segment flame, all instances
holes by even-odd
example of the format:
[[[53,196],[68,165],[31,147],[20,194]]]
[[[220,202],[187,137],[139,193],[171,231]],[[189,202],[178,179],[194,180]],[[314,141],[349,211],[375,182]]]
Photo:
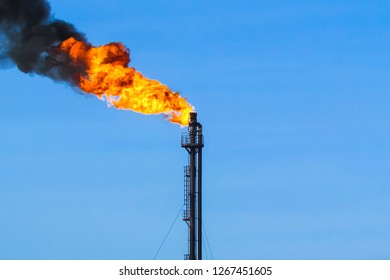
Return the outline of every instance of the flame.
[[[184,126],[188,125],[189,115],[194,109],[187,101],[176,92],[171,91],[167,86],[160,83],[159,81],[146,78],[132,67],[128,67],[130,60],[129,52],[123,44],[119,43],[111,43],[103,46],[95,47],[82,41],[79,41],[73,38],[69,38],[61,43],[59,47],[60,51],[65,52],[74,65],[78,65],[84,69],[84,74],[77,74],[74,78],[78,87],[85,92],[93,94],[101,99],[105,99],[108,103],[118,109],[131,110],[146,114],[164,114],[171,122],[180,124]]]

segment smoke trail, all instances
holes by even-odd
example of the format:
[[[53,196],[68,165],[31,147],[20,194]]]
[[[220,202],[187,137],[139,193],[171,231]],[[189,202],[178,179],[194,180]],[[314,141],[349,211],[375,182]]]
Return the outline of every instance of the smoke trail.
[[[3,61],[9,59],[23,72],[28,73],[35,73],[49,77],[55,80],[65,81],[71,84],[77,84],[74,73],[83,73],[83,65],[71,63],[63,53],[55,53],[55,46],[60,44],[63,41],[71,37],[81,41],[86,41],[85,36],[81,33],[71,24],[64,21],[53,18],[50,5],[46,0],[0,0],[0,60]]]

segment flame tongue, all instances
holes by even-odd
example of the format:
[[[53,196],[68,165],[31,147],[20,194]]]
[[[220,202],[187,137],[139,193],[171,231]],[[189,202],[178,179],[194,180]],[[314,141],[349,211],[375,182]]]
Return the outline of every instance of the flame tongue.
[[[85,92],[93,94],[102,99],[106,97],[108,103],[119,109],[130,110],[146,114],[164,114],[171,122],[183,125],[188,125],[188,119],[189,113],[193,111],[193,107],[187,102],[185,98],[170,90],[167,86],[162,84],[158,81],[146,78],[139,72],[132,68],[128,67],[130,60],[129,53],[125,46],[120,43],[112,43],[98,47],[94,47],[87,43],[77,40],[73,38],[69,38],[61,43],[59,49],[63,52],[65,52],[75,65],[79,65],[84,69],[85,73],[81,74],[74,78],[78,87]]]

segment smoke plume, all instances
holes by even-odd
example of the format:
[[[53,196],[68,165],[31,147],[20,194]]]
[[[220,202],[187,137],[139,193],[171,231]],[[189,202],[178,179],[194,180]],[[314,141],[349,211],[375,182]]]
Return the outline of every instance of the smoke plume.
[[[82,73],[83,69],[83,65],[71,63],[63,53],[56,53],[54,47],[63,41],[71,37],[75,38],[80,41],[86,41],[85,36],[76,29],[73,25],[62,20],[55,19],[52,15],[50,6],[48,2],[44,0],[0,0],[0,60],[10,59],[22,72],[29,73],[35,73],[49,77],[55,80],[65,81],[71,84],[77,83],[74,73]]]

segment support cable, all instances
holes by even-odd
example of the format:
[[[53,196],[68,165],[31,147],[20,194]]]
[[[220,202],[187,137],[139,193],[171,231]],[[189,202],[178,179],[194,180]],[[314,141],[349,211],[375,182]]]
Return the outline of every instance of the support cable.
[[[183,204],[180,209],[175,218],[167,233],[164,238],[160,246],[154,256],[153,260],[156,260],[156,258],[160,250],[165,242],[173,227],[177,219],[182,211],[182,210],[184,206],[184,204]]]
[[[211,255],[211,259],[214,260],[213,254],[211,249],[209,241],[206,230],[203,222],[202,224],[204,233],[206,238],[205,237],[207,245],[210,253]]]
[[[203,243],[203,252],[204,252],[206,256],[206,260],[209,260],[208,252],[206,251],[208,251],[206,246],[205,242],[201,242]]]

